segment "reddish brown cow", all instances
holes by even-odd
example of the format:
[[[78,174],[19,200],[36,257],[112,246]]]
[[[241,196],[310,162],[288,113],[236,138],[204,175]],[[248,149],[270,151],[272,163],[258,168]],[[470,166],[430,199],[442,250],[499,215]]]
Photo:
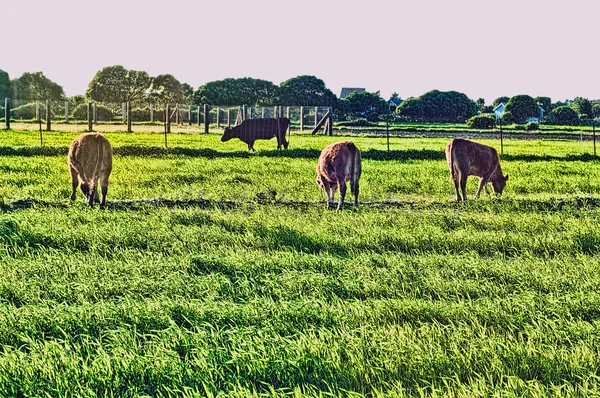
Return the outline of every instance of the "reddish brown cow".
[[[361,173],[361,155],[359,150],[351,141],[342,141],[330,145],[323,149],[320,155],[316,169],[317,173],[316,183],[326,191],[328,208],[333,206],[335,192],[339,187],[340,195],[340,200],[337,209],[342,209],[346,191],[346,182],[350,181],[351,191],[354,197],[354,204],[358,206],[359,180]]]
[[[80,185],[81,192],[85,195],[88,205],[93,206],[95,202],[100,202],[100,206],[101,209],[105,208],[108,185],[108,179],[112,169],[112,148],[109,142],[102,134],[96,133],[86,133],[79,136],[71,143],[67,159],[72,179],[72,189],[71,200],[75,200],[77,186]],[[99,180],[102,192],[102,201],[100,201],[98,193],[98,182]]]
[[[452,180],[454,184],[457,202],[461,200],[459,192],[459,184],[462,194],[462,200],[467,201],[466,190],[466,182],[469,175],[478,176],[480,180],[478,189],[475,198],[479,197],[482,187],[489,194],[486,183],[490,182],[495,193],[501,195],[509,175],[503,176],[497,151],[493,147],[483,144],[460,138],[455,138],[447,146],[445,151]]]

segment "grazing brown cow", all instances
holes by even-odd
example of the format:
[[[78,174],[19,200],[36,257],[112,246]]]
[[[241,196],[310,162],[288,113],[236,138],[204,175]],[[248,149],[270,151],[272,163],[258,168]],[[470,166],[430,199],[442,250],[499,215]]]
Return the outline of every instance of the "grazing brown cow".
[[[108,179],[112,169],[112,148],[108,140],[102,135],[98,133],[84,133],[76,138],[70,145],[67,162],[69,166],[72,179],[72,189],[71,200],[75,200],[77,187],[80,183],[80,189],[85,196],[88,204],[92,207],[95,202],[99,202],[101,209],[105,208],[108,185]],[[102,201],[100,202],[98,193],[98,183],[99,179],[102,192]]]
[[[478,176],[480,180],[478,189],[475,198],[479,197],[482,187],[489,194],[486,183],[490,182],[495,193],[501,195],[509,175],[503,176],[497,151],[493,147],[483,144],[460,138],[455,138],[447,146],[445,151],[452,180],[454,184],[457,202],[461,200],[459,192],[459,184],[462,194],[462,200],[467,201],[466,190],[466,182],[469,175]]]
[[[289,118],[273,118],[251,119],[244,120],[241,124],[231,128],[227,127],[224,129],[224,133],[221,139],[222,143],[233,138],[238,138],[248,145],[249,150],[254,151],[254,142],[258,139],[266,139],[277,138],[277,147],[278,151],[283,146],[286,150],[288,147],[288,142],[285,138],[286,133],[290,125]]]
[[[351,141],[342,141],[330,145],[323,149],[320,155],[316,169],[317,173],[316,183],[325,190],[327,197],[327,204],[329,208],[333,206],[335,192],[339,187],[340,195],[340,200],[337,209],[342,209],[346,191],[346,181],[350,181],[351,192],[354,196],[354,204],[358,206],[359,184],[359,180],[361,173],[361,155],[359,150]]]

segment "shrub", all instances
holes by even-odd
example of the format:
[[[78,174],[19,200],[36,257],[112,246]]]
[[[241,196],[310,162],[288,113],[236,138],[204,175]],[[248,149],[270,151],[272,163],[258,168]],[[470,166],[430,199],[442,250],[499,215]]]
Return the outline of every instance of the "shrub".
[[[574,126],[579,124],[579,116],[575,110],[568,106],[560,106],[554,109],[553,109],[551,113],[552,119],[555,124],[562,125],[572,125]]]
[[[102,121],[111,121],[114,119],[114,115],[112,111],[106,107],[102,105],[96,104],[96,119]],[[73,109],[71,115],[74,119],[81,120],[87,120],[87,105],[88,104],[84,103],[79,105]]]
[[[36,102],[31,102],[11,109],[11,116],[17,119],[26,120],[36,120]],[[45,118],[45,103],[40,103],[39,109],[40,117]]]
[[[467,122],[468,128],[477,129],[494,129],[496,121],[496,116],[492,114],[480,114],[482,115],[477,115],[470,118]]]
[[[539,124],[535,122],[530,122],[526,124],[525,129],[529,131],[535,130],[539,130]]]

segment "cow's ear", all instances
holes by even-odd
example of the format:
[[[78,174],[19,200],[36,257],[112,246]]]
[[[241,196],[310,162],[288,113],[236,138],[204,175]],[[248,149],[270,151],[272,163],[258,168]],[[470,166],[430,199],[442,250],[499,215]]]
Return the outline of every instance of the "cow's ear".
[[[509,177],[507,174],[504,179],[506,180],[504,181],[507,181]]]

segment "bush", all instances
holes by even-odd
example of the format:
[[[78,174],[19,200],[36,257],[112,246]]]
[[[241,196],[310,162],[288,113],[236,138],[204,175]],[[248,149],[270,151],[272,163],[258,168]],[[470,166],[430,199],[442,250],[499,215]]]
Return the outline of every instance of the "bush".
[[[114,121],[114,115],[112,111],[106,107],[102,105],[96,104],[96,119],[99,121]],[[77,106],[71,113],[71,117],[78,120],[87,120],[87,110],[88,104],[84,103]]]
[[[551,118],[554,124],[563,125],[570,125],[574,126],[579,124],[579,116],[575,110],[568,106],[560,106],[552,110],[551,114]]]
[[[468,127],[474,129],[494,129],[496,121],[496,116],[492,114],[480,114],[482,115],[477,115],[470,118],[467,122]]]
[[[36,120],[36,102],[32,102],[14,108],[10,110],[12,118],[13,116],[15,119],[28,120]],[[39,110],[41,118],[45,118],[45,104],[40,102]]]
[[[526,124],[525,129],[529,131],[535,130],[539,130],[539,124],[535,122],[530,122]]]

